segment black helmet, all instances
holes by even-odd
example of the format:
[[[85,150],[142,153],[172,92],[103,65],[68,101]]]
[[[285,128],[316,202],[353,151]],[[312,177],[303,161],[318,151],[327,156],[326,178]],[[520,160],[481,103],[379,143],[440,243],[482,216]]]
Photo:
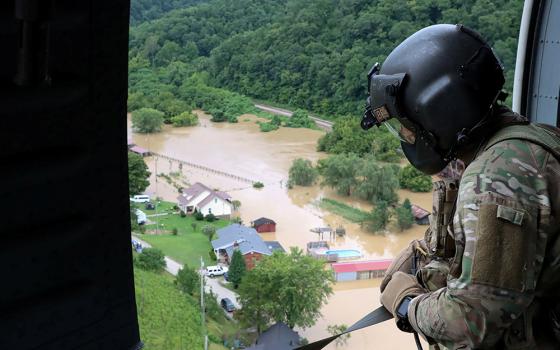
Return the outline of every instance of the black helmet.
[[[442,170],[456,155],[458,149],[469,142],[469,134],[487,118],[498,97],[502,97],[501,90],[504,83],[503,68],[490,47],[478,33],[461,25],[440,24],[427,27],[417,32],[405,40],[390,53],[380,69],[377,63],[368,74],[368,100],[361,128],[368,129],[375,125],[379,126],[388,119],[395,118],[409,135],[400,134],[402,148],[409,161],[417,168],[427,174],[434,174]],[[384,123],[391,129],[390,124]]]

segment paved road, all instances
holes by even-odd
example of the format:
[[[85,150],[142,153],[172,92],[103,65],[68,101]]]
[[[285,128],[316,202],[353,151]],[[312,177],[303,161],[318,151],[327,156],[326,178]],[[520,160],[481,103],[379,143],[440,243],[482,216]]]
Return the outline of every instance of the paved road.
[[[210,292],[210,287],[215,295],[216,294],[218,302],[223,298],[229,298],[237,308],[239,308],[239,304],[237,300],[237,295],[233,292],[220,284],[220,281],[223,281],[223,277],[211,278],[205,276],[205,288],[206,292]],[[176,261],[166,256],[165,255],[166,267],[166,271],[175,276],[177,275],[179,270],[184,266]],[[151,247],[150,244],[133,235],[132,238],[139,242],[144,247]]]
[[[292,112],[288,110],[270,106],[268,106],[260,104],[253,105],[257,108],[270,113],[291,117],[293,113],[294,112]],[[315,121],[316,125],[321,128],[328,131],[331,131],[333,126],[333,122],[332,122],[322,119],[316,117],[310,116],[311,119]]]

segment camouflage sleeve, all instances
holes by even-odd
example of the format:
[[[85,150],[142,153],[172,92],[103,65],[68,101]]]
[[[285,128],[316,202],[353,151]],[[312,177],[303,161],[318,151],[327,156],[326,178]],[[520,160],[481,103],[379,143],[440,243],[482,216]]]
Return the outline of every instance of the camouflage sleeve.
[[[462,259],[460,277],[448,280],[446,287],[414,298],[409,307],[409,318],[412,325],[420,334],[449,348],[484,348],[491,347],[503,339],[506,331],[527,309],[533,299],[545,252],[547,223],[550,216],[549,185],[551,179],[544,170],[549,159],[548,153],[538,146],[519,140],[509,140],[495,145],[483,153],[467,168],[461,181],[453,228],[456,241],[460,242],[455,259]]]

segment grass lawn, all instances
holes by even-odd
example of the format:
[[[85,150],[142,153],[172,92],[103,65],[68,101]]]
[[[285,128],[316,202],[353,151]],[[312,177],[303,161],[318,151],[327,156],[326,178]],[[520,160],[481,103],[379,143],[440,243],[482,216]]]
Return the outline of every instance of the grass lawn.
[[[165,255],[170,257],[181,263],[186,264],[192,267],[198,267],[200,264],[200,257],[202,257],[206,265],[215,263],[210,260],[209,250],[212,248],[207,236],[201,232],[201,228],[206,225],[213,225],[217,230],[230,224],[229,220],[220,219],[211,223],[204,221],[197,221],[191,216],[182,217],[178,214],[173,212],[173,203],[162,201],[158,209],[163,208],[172,212],[167,215],[157,217],[157,221],[159,225],[160,235],[149,234],[139,235],[139,238],[148,242],[154,247],[163,251]],[[146,229],[150,232],[155,231],[155,223],[150,225],[146,225]],[[178,233],[176,236],[171,233],[173,228],[177,228]],[[145,210],[147,215],[156,212],[151,210]],[[148,217],[152,221],[156,222],[156,217]],[[196,223],[196,230],[193,230],[192,223]]]
[[[320,207],[333,213],[339,215],[348,220],[357,223],[361,223],[366,220],[366,219],[369,214],[368,212],[352,207],[344,203],[339,202],[335,200],[327,198],[322,198],[319,204]]]

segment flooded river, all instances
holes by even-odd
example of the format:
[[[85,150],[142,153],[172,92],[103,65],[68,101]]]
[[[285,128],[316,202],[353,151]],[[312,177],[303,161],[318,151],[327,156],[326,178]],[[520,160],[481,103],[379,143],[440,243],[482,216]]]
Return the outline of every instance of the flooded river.
[[[278,240],[286,250],[293,245],[305,249],[306,242],[318,240],[318,235],[310,232],[311,228],[329,225],[333,227],[343,226],[346,230],[346,236],[336,238],[330,242],[331,247],[357,249],[362,253],[364,259],[391,258],[407,245],[411,239],[422,237],[426,226],[415,226],[403,232],[378,235],[362,230],[358,225],[317,207],[317,202],[324,197],[332,198],[369,211],[372,206],[366,202],[339,196],[331,189],[318,186],[286,188],[289,167],[295,158],[304,158],[315,162],[327,155],[316,151],[316,142],[323,132],[318,130],[284,128],[268,133],[262,133],[255,122],[257,117],[249,115],[240,116],[237,124],[210,122],[208,116],[200,112],[200,126],[187,128],[173,128],[166,125],[162,132],[154,135],[144,135],[128,132],[134,143],[157,153],[264,183],[264,188],[257,190],[248,183],[207,171],[187,166],[180,168],[178,164],[162,158],[150,157],[145,159],[152,174],[147,192],[173,202],[178,194],[176,188],[169,184],[162,177],[156,179],[156,167],[159,174],[181,173],[179,183],[201,182],[210,187],[225,191],[242,203],[239,213],[244,223],[248,224],[255,219],[264,216],[277,221],[277,232],[263,235],[265,240]],[[328,335],[326,329],[329,324],[351,324],[379,305],[378,279],[366,281],[342,282],[334,286],[334,293],[322,310],[323,317],[312,327],[298,332],[312,342]],[[345,346],[330,345],[327,349],[399,349],[415,347],[412,336],[398,331],[391,320],[384,324],[353,333]],[[398,192],[401,199],[407,198],[426,209],[431,208],[431,196],[402,190]]]

